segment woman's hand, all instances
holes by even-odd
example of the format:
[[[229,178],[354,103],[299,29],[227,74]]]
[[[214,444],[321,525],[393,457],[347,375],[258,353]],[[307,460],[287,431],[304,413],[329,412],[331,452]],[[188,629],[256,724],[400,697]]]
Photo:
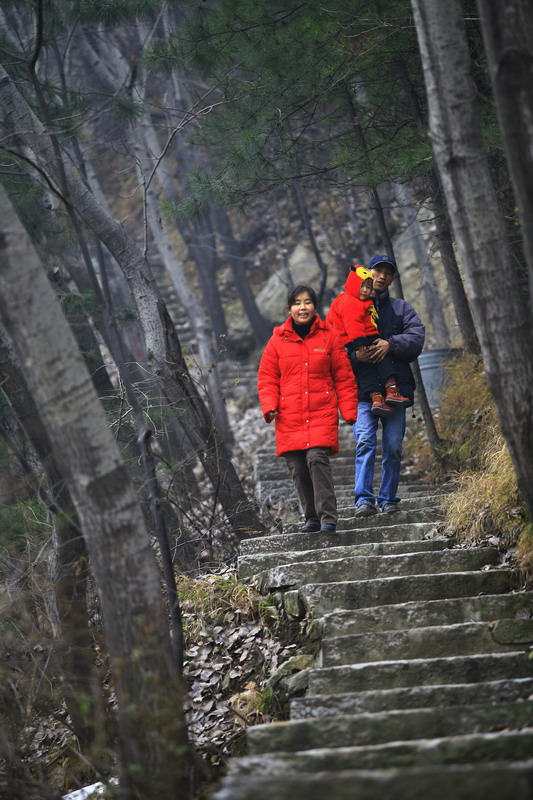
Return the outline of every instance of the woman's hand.
[[[264,416],[267,423],[271,423],[278,413],[277,410],[271,410],[267,412],[266,412]]]

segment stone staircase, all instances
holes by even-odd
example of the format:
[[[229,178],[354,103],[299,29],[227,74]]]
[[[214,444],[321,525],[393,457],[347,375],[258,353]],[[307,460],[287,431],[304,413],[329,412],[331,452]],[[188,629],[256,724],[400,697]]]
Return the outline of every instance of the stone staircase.
[[[306,694],[291,701],[290,721],[253,726],[247,731],[248,754],[230,761],[229,773],[212,796],[215,800],[411,800],[431,796],[439,800],[522,800],[533,798],[533,660],[529,657],[533,639],[533,592],[521,591],[520,575],[500,562],[499,552],[493,547],[456,547],[438,531],[440,495],[412,475],[403,476],[400,513],[356,520],[353,515],[353,443],[350,429],[343,428],[341,455],[332,460],[341,511],[337,534],[299,533],[296,498],[283,460],[274,457],[271,443],[257,451],[254,476],[262,502],[285,508],[284,519],[293,519],[282,531],[243,541],[238,570],[243,581],[256,575],[263,593],[280,593],[289,616],[312,619],[321,648],[305,678]]]

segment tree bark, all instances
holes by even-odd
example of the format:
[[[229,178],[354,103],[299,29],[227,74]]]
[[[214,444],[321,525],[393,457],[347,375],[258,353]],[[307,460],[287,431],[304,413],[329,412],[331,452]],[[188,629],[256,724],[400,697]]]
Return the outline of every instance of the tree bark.
[[[51,450],[72,497],[81,526],[96,579],[117,695],[119,740],[121,756],[121,796],[130,800],[157,797],[172,800],[177,796],[189,797],[189,750],[182,704],[182,685],[172,656],[157,567],[140,507],[74,339],[34,251],[3,190],[0,190],[0,253],[4,263],[0,278],[0,317],[13,340],[15,350],[50,437]]]
[[[533,297],[533,228],[531,222],[533,217],[533,6],[530,0],[508,0],[504,3],[493,0],[478,1],[478,8],[481,21],[483,39],[488,57],[489,68],[507,160],[511,175],[520,216],[523,248],[528,268],[530,297]]]
[[[224,249],[219,258],[228,260],[232,271],[235,287],[239,296],[243,309],[251,327],[255,342],[258,347],[263,346],[272,333],[272,325],[261,313],[256,303],[247,275],[245,263],[242,257],[242,248],[240,242],[235,237],[230,219],[226,211],[215,207],[211,207],[210,216],[212,220],[217,242],[217,247]]]
[[[449,289],[451,295],[465,350],[470,354],[480,355],[480,346],[472,315],[461,276],[458,267],[452,242],[450,226],[445,205],[442,198],[442,192],[438,178],[435,173],[430,183],[432,194],[433,206],[435,214],[436,237]]]
[[[428,99],[431,140],[452,225],[465,273],[469,297],[479,337],[489,385],[498,411],[503,433],[509,447],[520,489],[529,513],[533,519],[533,414],[529,400],[533,376],[533,356],[530,345],[532,318],[531,312],[518,294],[516,272],[511,258],[503,221],[492,182],[478,114],[468,46],[463,24],[461,4],[456,0],[412,0],[412,4],[421,54]]]
[[[450,226],[437,174],[432,170],[429,180],[429,184],[435,216],[436,236],[443,266],[461,334],[465,350],[470,353],[480,355],[480,349],[478,340],[463,283],[456,260],[452,242]],[[417,93],[409,75],[403,57],[396,60],[399,77],[404,90],[415,125],[420,128],[427,125],[423,119],[421,104]]]
[[[212,345],[212,330],[202,309],[193,292],[189,287],[181,265],[175,255],[166,230],[161,223],[153,181],[145,189],[146,212],[153,240],[163,261],[165,268],[171,279],[181,303],[186,310],[196,337],[200,361],[199,366],[199,378],[206,381],[211,408],[216,422],[217,429],[225,443],[232,444],[232,435],[225,406],[219,372],[217,368],[217,358]],[[134,144],[134,150],[136,154],[137,172],[142,184],[146,174],[142,167],[153,164],[153,156],[149,158],[141,137],[141,141]]]
[[[40,495],[52,513],[54,525],[53,552],[50,569],[55,608],[51,609],[51,624],[56,640],[58,660],[63,679],[61,688],[73,727],[84,756],[97,770],[101,754],[112,743],[102,689],[94,663],[92,640],[89,627],[86,592],[88,575],[87,552],[72,499],[53,456],[50,440],[42,420],[39,408],[34,402],[14,352],[12,343],[4,327],[0,324],[0,379],[3,390],[47,477],[49,487],[46,491],[28,463],[22,464],[34,480],[36,493]]]
[[[427,317],[431,322],[437,348],[446,348],[450,347],[450,338],[436,281],[433,268],[423,236],[422,229],[408,188],[403,184],[395,183],[394,188],[394,194],[400,206],[406,226],[410,233],[411,245],[415,255],[416,262],[421,272],[422,284],[426,306]]]

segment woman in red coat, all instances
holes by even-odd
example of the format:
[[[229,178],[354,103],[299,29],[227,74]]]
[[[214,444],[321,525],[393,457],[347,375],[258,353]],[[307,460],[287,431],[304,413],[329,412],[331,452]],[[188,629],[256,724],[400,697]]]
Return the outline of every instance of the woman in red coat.
[[[337,509],[329,456],[338,452],[338,413],[339,409],[346,422],[352,425],[357,415],[357,395],[354,377],[341,338],[316,313],[317,298],[313,288],[298,285],[288,293],[289,317],[283,325],[275,328],[261,358],[258,375],[258,393],[265,421],[269,423],[276,419],[276,452],[278,456],[284,456],[295,483],[305,518],[304,532],[336,531]]]

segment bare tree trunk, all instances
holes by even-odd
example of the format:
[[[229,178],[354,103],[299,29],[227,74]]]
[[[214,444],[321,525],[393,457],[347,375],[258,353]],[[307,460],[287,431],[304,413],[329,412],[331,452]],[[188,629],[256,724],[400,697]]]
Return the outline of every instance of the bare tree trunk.
[[[530,0],[508,0],[504,3],[493,0],[477,1],[483,35],[504,145],[522,225],[522,242],[529,274],[529,295],[533,297],[533,228],[531,222],[533,217],[533,6]]]
[[[140,507],[74,339],[36,255],[3,190],[0,190],[0,245],[3,267],[0,277],[0,318],[11,336],[29,386],[50,437],[51,450],[72,497],[87,546],[98,589],[117,694],[119,739],[121,755],[121,796],[128,800],[157,798],[172,800],[178,795],[189,797],[189,750],[182,704],[182,686],[172,655],[158,572]]]
[[[431,323],[437,347],[447,349],[450,345],[450,337],[434,275],[433,268],[423,236],[422,229],[417,216],[409,190],[404,184],[394,183],[394,193],[400,206],[404,220],[411,236],[411,243],[415,256],[415,260],[421,272],[423,289],[426,305],[427,316]]]
[[[450,226],[444,204],[438,176],[433,171],[430,176],[429,184],[435,215],[436,234],[443,266],[461,334],[466,351],[473,354],[479,354],[480,350],[472,316],[456,260],[452,242]],[[396,63],[399,77],[406,95],[414,122],[420,128],[425,124],[422,114],[421,104],[417,93],[409,75],[403,58],[397,58]]]
[[[236,289],[246,316],[250,324],[255,341],[258,346],[264,345],[272,331],[272,325],[261,313],[255,301],[246,272],[245,263],[242,257],[241,246],[234,235],[230,219],[226,211],[212,207],[210,213],[217,240],[217,245],[223,248],[224,254],[231,268]]]
[[[475,88],[471,73],[470,55],[462,18],[461,4],[456,0],[412,0],[428,98],[431,139],[452,224],[465,273],[470,301],[479,335],[488,382],[497,407],[504,436],[508,444],[522,494],[530,515],[533,519],[533,413],[529,399],[533,376],[533,355],[530,344],[533,320],[530,310],[519,296],[516,273],[512,261],[503,221],[492,182],[477,109]]]
[[[180,263],[175,255],[168,235],[161,223],[153,181],[145,189],[146,212],[153,239],[182,304],[188,315],[195,333],[200,357],[199,378],[206,381],[210,403],[219,433],[224,441],[230,445],[233,440],[225,405],[219,373],[216,362],[216,355],[212,346],[212,332],[207,323],[207,318],[189,287]],[[137,173],[142,186],[144,185],[145,175],[149,170],[143,169],[147,165],[152,166],[153,158],[148,157],[143,143],[136,142],[133,149],[136,155]]]
[[[31,395],[14,352],[12,343],[4,327],[0,324],[0,377],[2,389],[37,456],[48,479],[48,492],[23,455],[19,456],[25,471],[32,476],[36,493],[40,495],[52,513],[54,525],[54,550],[50,570],[54,601],[50,622],[56,638],[58,660],[63,679],[61,688],[73,727],[84,756],[97,770],[103,752],[111,746],[112,739],[101,686],[95,665],[88,616],[86,591],[88,572],[87,553],[72,500],[53,456],[51,445],[38,408]]]
[[[97,337],[87,314],[81,310],[76,310],[73,302],[70,308],[67,298],[69,294],[74,302],[75,297],[63,277],[59,279],[58,288],[62,293],[67,304],[65,314],[75,337],[97,391],[100,397],[115,395],[116,391],[104,362]],[[81,265],[78,269],[72,270],[77,274],[82,271]]]
[[[249,285],[240,255],[239,248],[232,231],[230,222],[226,212],[209,206],[209,215],[213,223],[211,230],[214,234],[220,236],[231,268],[235,279],[235,286],[239,295],[244,311],[249,321],[256,342],[260,347],[270,335],[271,327],[258,308]],[[182,185],[186,186],[189,174],[193,168],[200,168],[208,169],[209,163],[206,153],[197,147],[185,149],[182,142],[176,160],[177,175]],[[190,104],[189,93],[182,78],[175,73],[171,76],[175,96]],[[186,228],[182,223],[180,228],[185,242],[190,242],[191,253],[196,260],[202,256]],[[173,194],[166,194],[170,199]]]
[[[197,268],[200,286],[206,310],[212,321],[217,347],[222,343],[227,334],[227,328],[223,306],[216,281],[216,275],[218,264],[215,235],[209,217],[205,215],[195,221],[190,222],[177,217],[176,223],[183,239]],[[182,191],[186,191],[191,172],[201,167],[203,155],[198,146],[192,146],[181,137],[176,143],[173,149],[175,174],[180,184]],[[184,110],[193,106],[184,83],[174,71],[171,77],[172,88],[174,97],[174,104],[181,104]],[[180,198],[174,185],[167,181],[164,187],[167,198],[179,203]]]
[[[445,273],[465,349],[468,353],[480,355],[480,347],[472,315],[456,259],[451,236],[451,231],[446,208],[442,198],[442,191],[436,174],[430,183],[433,194],[433,204],[435,215],[436,236]]]

